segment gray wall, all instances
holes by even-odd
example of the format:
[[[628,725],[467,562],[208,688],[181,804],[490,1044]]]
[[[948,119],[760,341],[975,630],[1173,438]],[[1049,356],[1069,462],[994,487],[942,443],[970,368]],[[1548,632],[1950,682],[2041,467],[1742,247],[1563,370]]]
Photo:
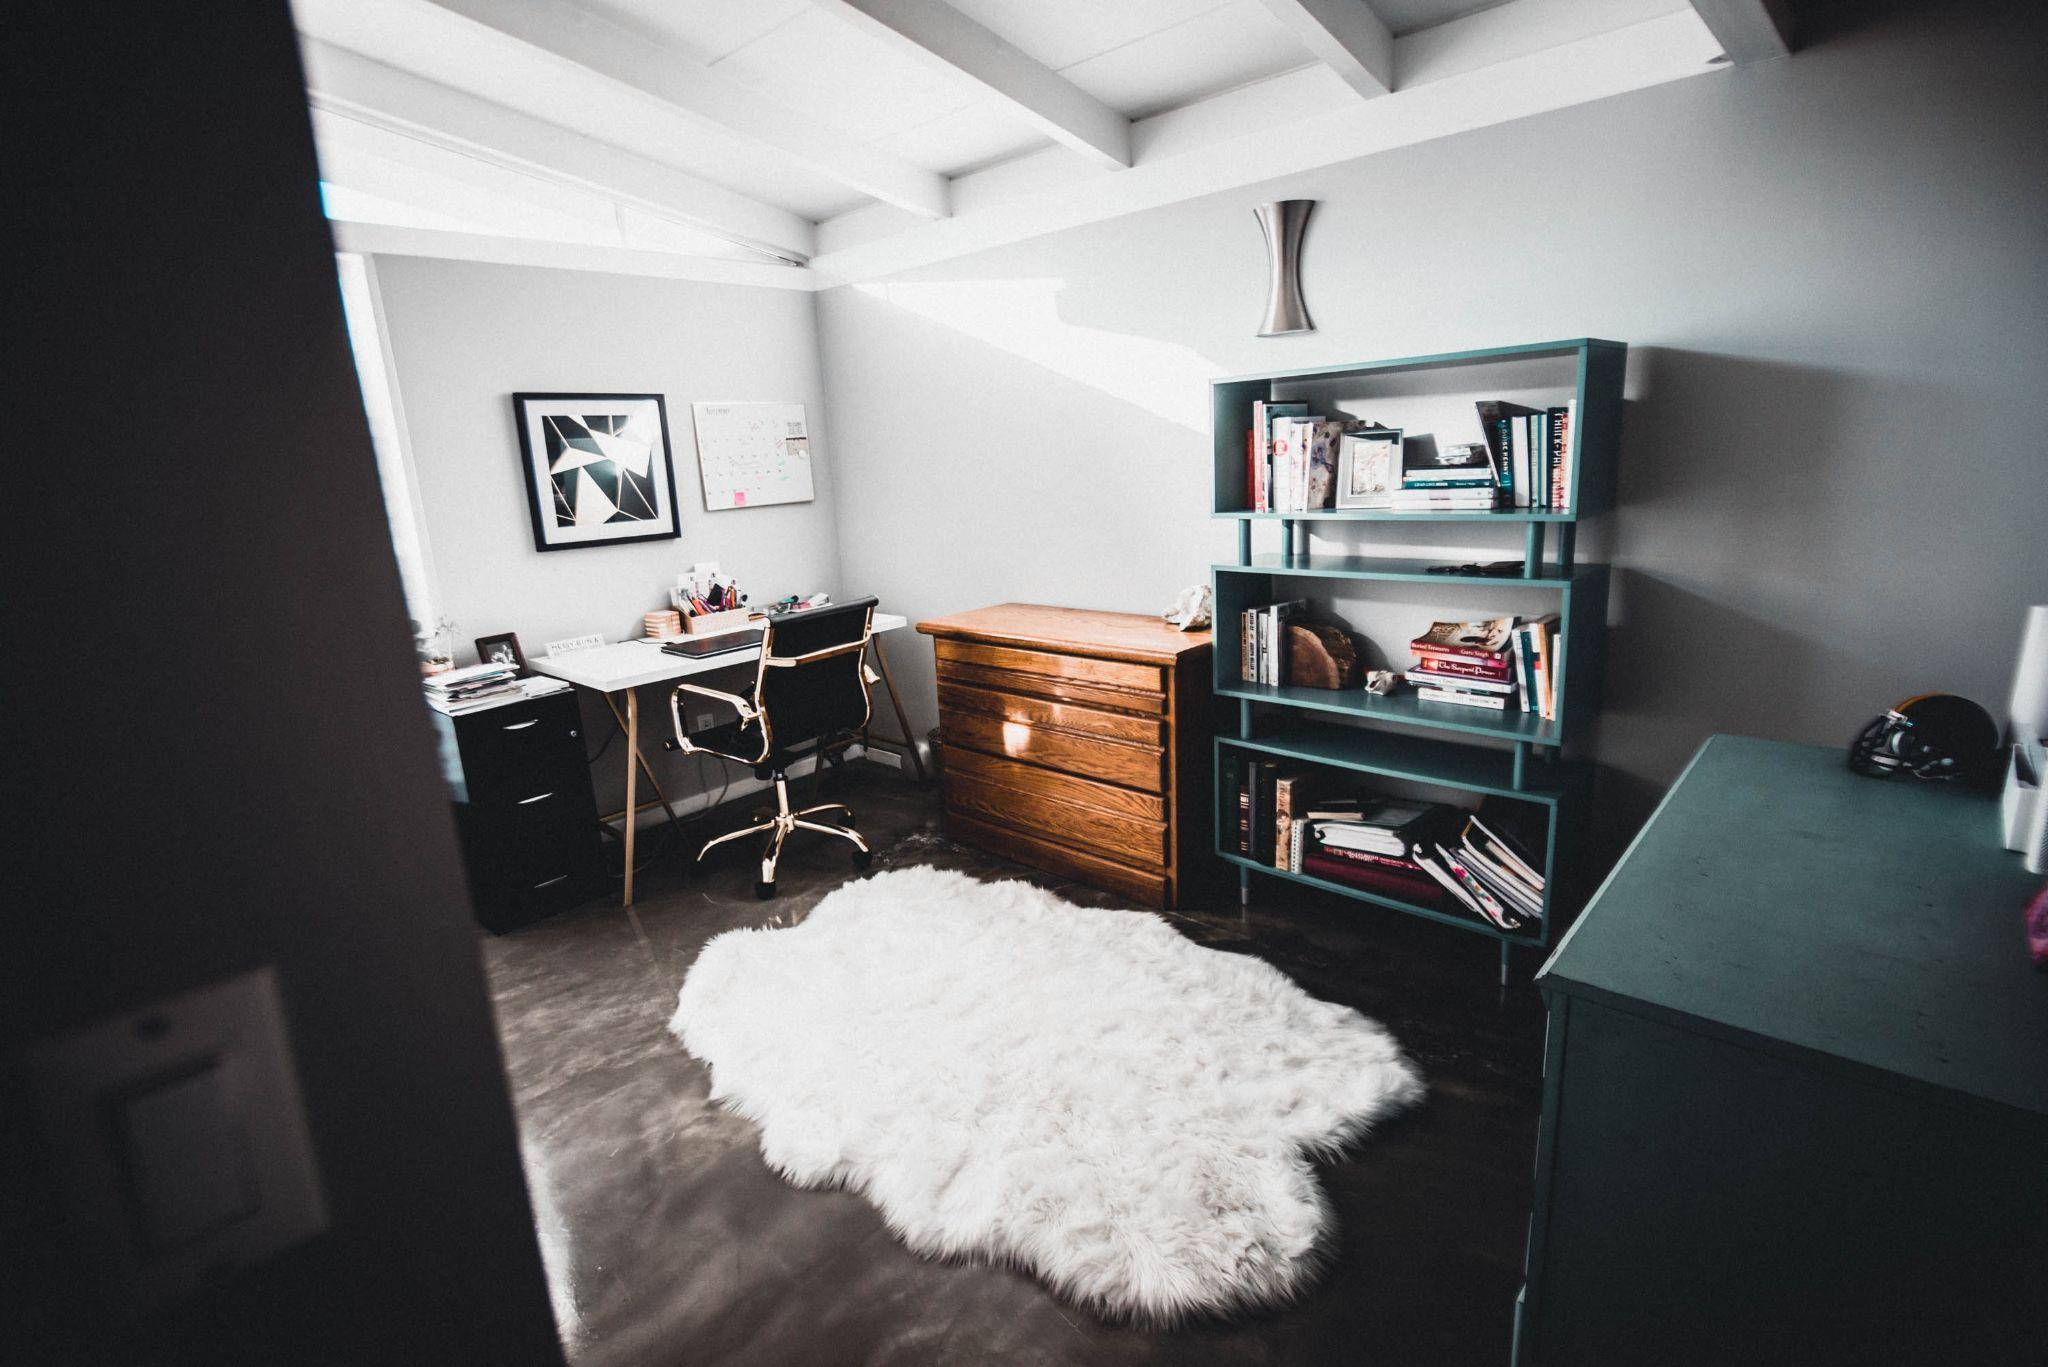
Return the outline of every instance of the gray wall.
[[[1808,49],[1789,61],[1734,69],[992,251],[820,298],[821,339],[840,470],[839,534],[848,584],[916,617],[1012,598],[1152,612],[1234,550],[1230,525],[1210,520],[1204,382],[1213,375],[1582,335],[1614,337],[1633,347],[1619,511],[1581,541],[1617,566],[1607,708],[1593,741],[1608,771],[1608,844],[1634,825],[1705,734],[1725,730],[1837,745],[1892,700],[1932,687],[2003,703],[2024,604],[2048,599],[2039,388],[2048,368],[2048,108],[2040,89],[2043,24],[2038,7],[1957,4],[1810,26]],[[1251,206],[1293,195],[1320,200],[1306,246],[1305,290],[1320,330],[1304,338],[1256,340],[1264,257]],[[895,643],[922,722],[933,716],[929,652]],[[1487,531],[1463,543],[1510,552],[1510,534]],[[1430,544],[1416,529],[1375,530],[1375,540]]]
[[[642,612],[668,606],[666,590],[689,563],[715,559],[758,599],[840,587],[838,544],[832,508],[834,458],[819,372],[814,296],[805,292],[404,257],[378,257],[376,272],[433,564],[437,606],[457,621],[458,660],[473,659],[472,638],[514,630],[531,658],[550,640],[599,631],[614,640],[640,634]],[[520,391],[661,393],[666,396],[681,538],[538,553],[533,547],[510,394]],[[816,502],[712,513],[704,511],[689,404],[707,399],[804,402],[813,443]],[[642,743],[664,780],[690,792],[696,767]],[[595,770],[601,800],[622,796],[621,766],[605,763]],[[602,705],[585,699],[594,737],[610,727]]]

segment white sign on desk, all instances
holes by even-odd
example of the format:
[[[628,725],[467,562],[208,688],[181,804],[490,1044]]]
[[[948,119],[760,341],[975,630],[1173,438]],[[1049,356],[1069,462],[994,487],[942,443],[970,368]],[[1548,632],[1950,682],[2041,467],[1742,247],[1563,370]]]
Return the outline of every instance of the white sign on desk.
[[[705,507],[712,511],[813,500],[814,492],[804,408],[800,403],[693,403],[692,407]]]

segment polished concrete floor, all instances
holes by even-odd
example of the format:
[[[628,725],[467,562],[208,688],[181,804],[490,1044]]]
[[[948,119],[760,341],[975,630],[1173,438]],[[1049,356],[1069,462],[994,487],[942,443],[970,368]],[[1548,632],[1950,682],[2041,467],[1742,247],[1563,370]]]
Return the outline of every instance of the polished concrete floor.
[[[756,901],[750,849],[723,849],[695,876],[668,850],[649,859],[633,913],[602,901],[486,943],[496,1008],[565,1340],[575,1367],[895,1364],[1505,1364],[1524,1242],[1540,1081],[1541,1008],[1520,964],[1518,985],[1501,991],[1492,941],[1264,880],[1242,916],[1232,887],[1173,921],[1198,943],[1268,959],[1316,996],[1353,1005],[1386,1025],[1420,1066],[1431,1088],[1425,1102],[1319,1172],[1337,1214],[1329,1265],[1315,1290],[1285,1310],[1161,1331],[1113,1325],[1055,1299],[1030,1278],[1007,1268],[934,1263],[909,1254],[858,1196],[793,1189],[762,1165],[752,1125],[706,1104],[707,1073],[664,1029],[682,978],[707,938],[734,927],[787,924],[856,872],[841,841],[796,838],[784,855],[779,901]],[[1111,905],[1114,900],[945,840],[932,794],[881,768],[855,763],[834,784],[877,849],[876,868],[932,863],[989,878],[1031,876],[1077,901]],[[692,823],[693,840],[744,822],[748,799]]]

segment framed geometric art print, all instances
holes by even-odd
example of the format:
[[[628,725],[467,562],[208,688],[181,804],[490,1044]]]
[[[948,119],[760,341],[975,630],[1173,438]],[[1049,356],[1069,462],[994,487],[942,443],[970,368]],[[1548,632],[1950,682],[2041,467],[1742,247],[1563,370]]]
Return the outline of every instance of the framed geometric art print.
[[[522,470],[537,551],[679,537],[670,444],[662,395],[516,393],[513,398],[521,448]]]

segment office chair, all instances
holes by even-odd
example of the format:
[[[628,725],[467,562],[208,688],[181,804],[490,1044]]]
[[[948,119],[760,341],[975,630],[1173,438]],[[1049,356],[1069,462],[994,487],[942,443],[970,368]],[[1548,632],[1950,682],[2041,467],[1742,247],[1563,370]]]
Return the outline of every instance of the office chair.
[[[866,729],[870,714],[869,678],[864,660],[877,599],[869,597],[845,603],[767,617],[753,689],[750,698],[688,682],[677,684],[669,699],[675,739],[669,747],[685,754],[706,753],[752,767],[757,778],[773,780],[777,808],[771,819],[710,840],[695,855],[699,863],[714,846],[765,833],[756,896],[765,899],[775,896],[776,865],[785,839],[797,828],[837,836],[855,845],[854,866],[865,869],[873,857],[865,841],[853,828],[853,812],[843,803],[827,803],[792,812],[787,768],[798,759],[819,753],[826,743]],[[736,720],[691,735],[685,725],[682,702],[686,694],[730,704],[739,713]],[[844,826],[813,819],[831,811],[843,814]]]

